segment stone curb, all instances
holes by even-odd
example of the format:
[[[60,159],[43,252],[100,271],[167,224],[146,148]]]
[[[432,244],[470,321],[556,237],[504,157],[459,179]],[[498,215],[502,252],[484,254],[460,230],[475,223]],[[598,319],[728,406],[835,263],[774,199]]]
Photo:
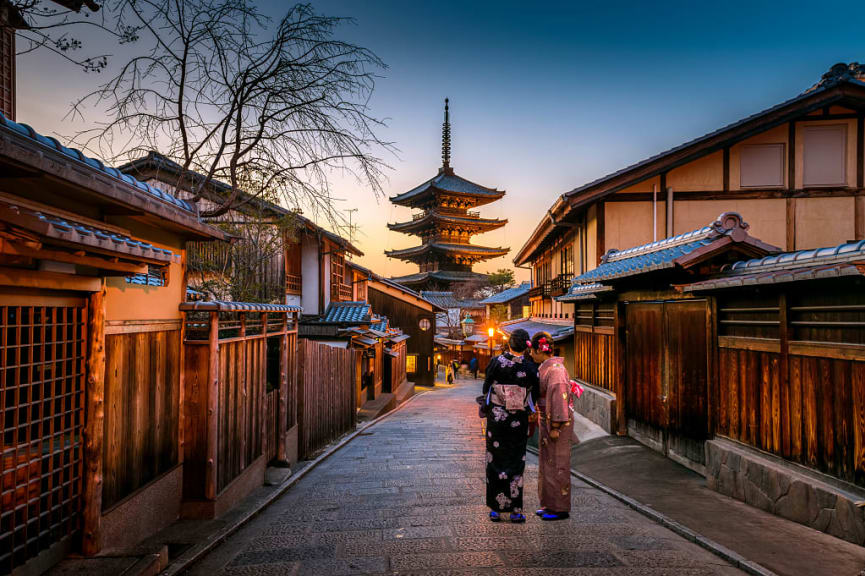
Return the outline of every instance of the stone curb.
[[[431,391],[425,390],[417,393],[392,410],[379,416],[363,425],[337,443],[327,449],[296,474],[292,474],[282,485],[264,499],[255,509],[251,510],[231,524],[222,528],[198,544],[194,545],[166,567],[159,576],[173,576],[185,571],[257,516],[303,478],[312,469],[338,451],[366,430],[381,421],[401,410],[415,399]]]
[[[652,508],[595,480],[572,468],[571,473],[574,477],[620,501],[636,511],[669,529],[675,533],[716,555],[743,571],[754,576],[779,576],[774,572],[761,566],[755,562],[748,560],[730,549],[696,532]],[[527,447],[528,451],[538,456],[538,451],[532,447]]]

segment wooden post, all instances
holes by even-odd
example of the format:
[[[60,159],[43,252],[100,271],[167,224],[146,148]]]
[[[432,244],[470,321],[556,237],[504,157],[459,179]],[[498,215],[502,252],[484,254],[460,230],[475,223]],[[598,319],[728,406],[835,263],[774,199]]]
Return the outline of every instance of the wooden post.
[[[626,357],[626,347],[625,304],[621,302],[616,302],[615,309],[613,345],[615,349],[616,382],[615,384],[616,406],[616,415],[617,433],[623,436],[627,436],[626,397],[626,378],[625,363],[629,360]]]
[[[304,367],[306,362],[307,340],[303,339],[297,338],[297,355],[296,359],[297,367],[296,377],[297,403],[296,401],[297,408],[296,423],[298,431],[298,457],[302,459],[305,457],[306,420],[305,415]]]
[[[289,358],[288,339],[288,317],[289,313],[283,313],[282,334],[280,341],[280,384],[278,392],[277,453],[277,460],[281,462],[287,462],[287,456],[286,437],[287,427],[287,410],[288,394],[290,393],[289,384],[289,369],[288,362]]]
[[[218,422],[219,374],[219,312],[210,312],[209,349],[208,380],[207,385],[206,444],[205,495],[206,499],[215,500],[217,493]]]
[[[718,365],[717,326],[717,297],[708,297],[707,302],[706,318],[707,356],[707,411],[707,434],[710,439],[714,437],[717,425],[719,410],[719,388]]]
[[[103,483],[103,453],[105,372],[105,337],[104,328],[105,306],[105,290],[104,285],[100,291],[92,293],[89,299],[86,396],[86,422],[84,432],[84,455],[85,471],[83,501],[83,525],[82,552],[87,556],[95,555],[101,548],[102,491]]]

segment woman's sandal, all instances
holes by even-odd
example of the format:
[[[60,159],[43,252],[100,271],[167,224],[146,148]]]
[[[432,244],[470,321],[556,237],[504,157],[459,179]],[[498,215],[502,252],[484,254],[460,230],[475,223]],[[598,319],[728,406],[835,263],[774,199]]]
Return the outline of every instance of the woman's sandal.
[[[511,513],[509,518],[511,523],[523,523],[527,520],[526,519],[524,515],[519,513]]]
[[[490,520],[493,522],[500,522],[501,518],[501,516],[495,511],[490,511],[489,516]]]
[[[563,520],[569,518],[569,513],[567,512],[557,513],[544,511],[544,513],[540,515],[541,519],[545,521],[550,521]]]
[[[544,515],[546,513],[546,509],[542,507],[536,510],[535,513],[539,517]]]

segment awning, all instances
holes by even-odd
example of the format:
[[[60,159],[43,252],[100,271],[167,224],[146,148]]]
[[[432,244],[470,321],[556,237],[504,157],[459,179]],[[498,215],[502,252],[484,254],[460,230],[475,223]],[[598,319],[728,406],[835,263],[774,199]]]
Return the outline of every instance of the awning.
[[[392,348],[385,347],[384,350],[385,354],[395,358],[399,358],[399,354],[393,351]]]
[[[401,334],[393,336],[387,338],[390,342],[395,343],[403,342],[404,341],[410,338],[410,336],[406,334]]]

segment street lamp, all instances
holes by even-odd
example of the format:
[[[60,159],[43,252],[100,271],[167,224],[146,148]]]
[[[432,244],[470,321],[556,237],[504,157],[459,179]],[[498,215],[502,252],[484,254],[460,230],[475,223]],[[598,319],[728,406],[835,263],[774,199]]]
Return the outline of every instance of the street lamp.
[[[494,339],[495,330],[493,327],[489,327],[488,330],[488,336],[489,340],[488,341],[490,360],[491,360],[494,352],[493,351],[493,337]]]

